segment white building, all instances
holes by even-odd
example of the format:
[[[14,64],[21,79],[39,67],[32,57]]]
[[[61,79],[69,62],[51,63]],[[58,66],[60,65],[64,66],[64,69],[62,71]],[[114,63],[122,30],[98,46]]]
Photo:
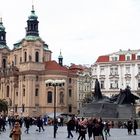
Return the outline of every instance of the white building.
[[[126,88],[127,85],[130,86],[132,94],[139,94],[140,96],[140,50],[129,50],[125,51],[119,50],[121,51],[110,54],[101,56],[99,56],[96,62],[91,66],[92,70],[93,85],[92,86],[94,90],[94,82],[96,78],[99,80],[101,86],[102,94],[104,94],[109,97],[115,94],[118,94],[120,90]]]

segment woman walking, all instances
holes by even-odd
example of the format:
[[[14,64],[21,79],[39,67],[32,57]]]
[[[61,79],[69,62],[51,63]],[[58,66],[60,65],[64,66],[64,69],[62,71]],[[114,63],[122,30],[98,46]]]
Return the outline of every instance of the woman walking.
[[[15,122],[14,126],[11,131],[10,134],[13,134],[11,136],[12,140],[21,140],[21,130],[19,122]]]

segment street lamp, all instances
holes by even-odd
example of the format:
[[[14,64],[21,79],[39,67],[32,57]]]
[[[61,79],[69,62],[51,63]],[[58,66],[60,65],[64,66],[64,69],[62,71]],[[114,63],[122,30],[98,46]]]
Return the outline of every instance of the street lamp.
[[[65,80],[57,80],[49,79],[45,81],[47,87],[48,86],[53,86],[54,88],[54,138],[56,138],[56,132],[57,128],[56,119],[56,87],[58,86],[62,87],[60,86],[64,86],[65,82]]]

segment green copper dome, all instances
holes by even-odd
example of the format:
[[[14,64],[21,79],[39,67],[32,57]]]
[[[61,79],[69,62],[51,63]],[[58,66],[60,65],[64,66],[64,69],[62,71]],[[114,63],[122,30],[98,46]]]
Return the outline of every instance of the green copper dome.
[[[0,22],[0,31],[5,31],[5,27],[4,27],[2,22]]]
[[[60,53],[58,57],[58,58],[63,59],[63,57],[61,51],[60,52]]]
[[[38,18],[35,14],[34,6],[32,6],[32,9],[31,14],[28,18],[28,20],[37,20]]]

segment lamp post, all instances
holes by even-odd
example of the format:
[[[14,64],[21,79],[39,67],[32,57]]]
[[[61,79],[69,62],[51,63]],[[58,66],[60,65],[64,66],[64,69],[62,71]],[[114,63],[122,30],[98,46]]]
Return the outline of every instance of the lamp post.
[[[45,81],[47,87],[48,86],[53,86],[54,88],[54,107],[53,105],[54,111],[54,125],[53,123],[54,127],[54,138],[56,138],[56,132],[57,128],[56,119],[56,87],[58,86],[62,87],[60,86],[64,86],[65,82],[65,80],[57,80],[49,79]]]

